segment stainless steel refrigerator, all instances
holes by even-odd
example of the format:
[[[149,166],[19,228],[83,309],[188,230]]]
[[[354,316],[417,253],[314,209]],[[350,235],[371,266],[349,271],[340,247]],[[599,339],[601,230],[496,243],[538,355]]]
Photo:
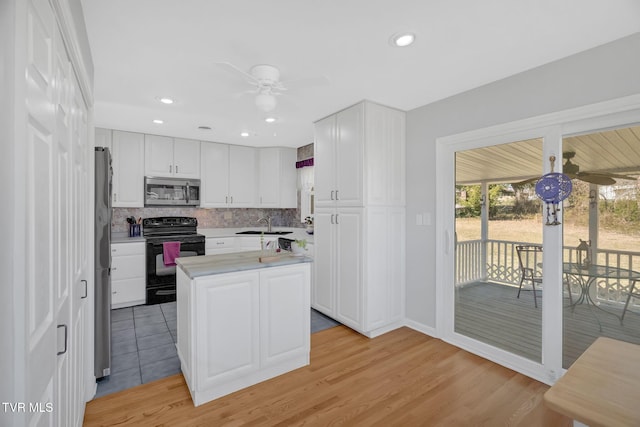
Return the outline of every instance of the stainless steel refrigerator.
[[[112,211],[111,200],[112,178],[111,156],[108,148],[96,147],[95,152],[95,294],[95,339],[94,370],[96,378],[101,378],[110,375],[111,357],[111,326],[110,317],[111,295],[111,252],[110,248],[111,238],[111,225]]]

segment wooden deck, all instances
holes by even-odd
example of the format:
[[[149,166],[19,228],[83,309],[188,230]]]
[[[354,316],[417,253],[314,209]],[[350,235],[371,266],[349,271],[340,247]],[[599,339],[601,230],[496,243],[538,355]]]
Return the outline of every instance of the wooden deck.
[[[464,335],[476,339],[535,361],[541,362],[541,297],[538,298],[538,309],[534,307],[532,291],[522,291],[520,299],[516,298],[518,288],[489,282],[476,282],[459,288],[456,295],[455,331]],[[573,310],[569,307],[569,300],[565,297],[564,322],[564,336],[563,367],[568,368],[576,359],[597,337],[602,336],[640,344],[640,313],[628,311],[621,326],[619,318],[594,307],[590,307],[585,304],[577,304]],[[623,308],[617,304],[606,304],[602,303],[601,307],[620,316]],[[603,328],[600,332],[598,320]]]
[[[183,375],[176,375],[96,399],[87,404],[84,426],[258,426],[492,426],[571,426],[571,420],[547,409],[543,403],[543,394],[550,387],[442,341],[407,328],[401,328],[370,340],[342,325],[312,334],[310,365],[197,407],[193,406]]]

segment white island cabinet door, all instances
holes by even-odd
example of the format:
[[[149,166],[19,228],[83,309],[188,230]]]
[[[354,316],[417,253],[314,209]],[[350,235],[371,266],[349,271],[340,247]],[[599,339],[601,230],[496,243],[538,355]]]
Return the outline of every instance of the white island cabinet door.
[[[272,366],[296,357],[308,357],[310,349],[310,330],[309,326],[310,312],[310,303],[309,286],[305,286],[310,280],[310,264],[303,264],[274,269],[266,269],[260,272],[260,324],[261,356],[262,366]]]
[[[195,321],[196,361],[196,390],[200,391],[215,387],[220,384],[230,382],[236,378],[258,370],[259,364],[259,272],[252,271],[233,274],[214,275],[196,279],[195,295],[196,317]]]

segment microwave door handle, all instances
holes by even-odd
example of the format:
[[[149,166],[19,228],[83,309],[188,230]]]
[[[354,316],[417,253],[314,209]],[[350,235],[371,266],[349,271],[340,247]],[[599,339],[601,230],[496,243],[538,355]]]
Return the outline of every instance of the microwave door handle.
[[[190,191],[189,186],[189,182],[187,182],[186,185],[185,197],[187,205],[189,202],[189,197]]]

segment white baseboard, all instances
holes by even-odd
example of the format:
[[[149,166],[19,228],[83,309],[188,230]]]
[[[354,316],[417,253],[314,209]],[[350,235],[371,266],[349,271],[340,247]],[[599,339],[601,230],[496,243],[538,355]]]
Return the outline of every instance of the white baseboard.
[[[405,319],[405,326],[415,330],[424,334],[435,338],[439,338],[436,332],[436,329],[432,327],[409,319]]]

